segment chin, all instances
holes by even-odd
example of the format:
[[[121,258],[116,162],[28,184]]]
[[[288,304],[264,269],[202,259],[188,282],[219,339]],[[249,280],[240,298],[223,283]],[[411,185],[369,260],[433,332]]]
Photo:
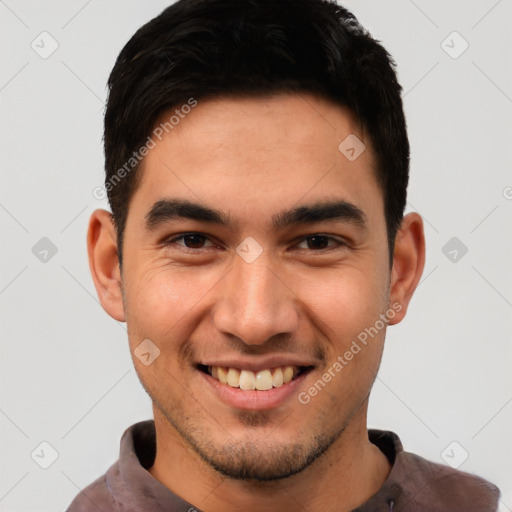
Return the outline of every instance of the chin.
[[[251,480],[265,482],[280,480],[290,477],[306,469],[318,459],[340,436],[340,431],[331,437],[314,433],[309,439],[304,438],[297,442],[297,436],[294,442],[283,440],[269,440],[270,434],[263,432],[259,439],[254,436],[248,436],[244,439],[227,437],[220,441],[212,443],[212,437],[205,438],[196,431],[186,436],[188,443],[205,463],[211,468],[225,477],[237,480]],[[274,431],[280,427],[273,425]]]

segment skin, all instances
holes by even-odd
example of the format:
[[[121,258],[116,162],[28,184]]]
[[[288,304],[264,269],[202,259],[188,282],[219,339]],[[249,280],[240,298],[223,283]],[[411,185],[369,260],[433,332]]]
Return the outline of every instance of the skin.
[[[127,322],[131,353],[147,338],[160,348],[160,355],[148,367],[132,357],[141,382],[152,399],[157,436],[157,456],[149,472],[175,493],[204,511],[217,512],[228,510],[267,511],[301,507],[305,510],[352,510],[378,492],[392,468],[383,453],[368,441],[366,420],[369,394],[380,363],[386,331],[384,327],[307,405],[299,402],[297,395],[308,390],[349,348],[353,340],[395,305],[401,307],[388,324],[401,322],[423,270],[425,249],[422,219],[415,212],[405,216],[396,239],[393,262],[390,268],[382,192],[376,179],[370,143],[349,111],[315,95],[281,94],[268,98],[224,98],[200,102],[147,156],[142,163],[142,181],[131,199],[124,240],[122,272],[118,264],[116,235],[109,211],[97,210],[91,216],[88,237],[90,267],[101,304],[113,319]],[[291,396],[279,406],[251,412],[225,404],[207,384],[195,364],[220,355],[258,359],[275,353],[302,357],[315,366]],[[366,219],[364,227],[350,220],[327,220],[275,229],[270,222],[272,215],[297,206],[339,198],[360,208]],[[230,228],[191,219],[168,220],[149,230],[144,218],[156,202],[165,198],[187,199],[225,212],[236,224]],[[355,161],[349,161],[337,147],[350,134],[356,134],[367,148]],[[250,235],[264,250],[251,264],[241,258],[235,249]],[[188,231],[205,235],[200,239],[168,241]],[[252,478],[236,478],[241,468]],[[329,236],[323,245],[313,235]]]

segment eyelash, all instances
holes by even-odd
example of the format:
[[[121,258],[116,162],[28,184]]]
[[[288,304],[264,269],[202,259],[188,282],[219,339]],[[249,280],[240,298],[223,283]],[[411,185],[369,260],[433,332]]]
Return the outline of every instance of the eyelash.
[[[186,245],[177,244],[176,241],[183,239],[188,236],[195,235],[203,237],[207,240],[211,241],[208,236],[198,232],[186,232],[165,241],[164,246],[179,245],[184,252],[196,253],[205,249],[204,247],[199,248],[195,249],[184,246]],[[336,243],[338,248],[347,246],[347,243],[343,241],[328,235],[320,233],[314,233],[309,235],[308,235],[301,238],[298,243],[302,243],[306,241],[311,238],[318,237],[327,238],[327,239]],[[337,247],[334,245],[321,249],[314,250],[302,249],[304,250],[308,250],[308,252],[318,252],[332,249]],[[214,245],[208,247],[216,247],[215,243]]]

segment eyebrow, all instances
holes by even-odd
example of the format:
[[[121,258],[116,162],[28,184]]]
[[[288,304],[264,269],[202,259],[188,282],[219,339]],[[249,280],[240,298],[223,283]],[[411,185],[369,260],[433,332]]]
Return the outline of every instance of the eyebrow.
[[[277,213],[272,218],[272,225],[274,229],[279,230],[294,225],[306,224],[324,221],[337,221],[352,223],[364,229],[367,229],[367,218],[364,212],[357,206],[344,200],[329,200],[303,205]],[[227,227],[233,229],[239,224],[233,221],[225,212],[183,199],[170,199],[166,198],[156,202],[145,216],[146,229],[153,230],[167,222],[184,219],[194,220]]]

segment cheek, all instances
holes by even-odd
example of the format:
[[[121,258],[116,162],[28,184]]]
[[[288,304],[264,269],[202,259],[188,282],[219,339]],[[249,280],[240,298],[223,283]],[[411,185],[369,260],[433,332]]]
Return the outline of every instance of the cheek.
[[[328,345],[327,361],[321,378],[329,379],[325,398],[333,407],[340,407],[340,404],[350,404],[354,407],[365,398],[378,370],[383,347],[385,326],[379,316],[385,312],[387,303],[385,280],[378,271],[373,272],[370,266],[364,268],[346,267],[335,272],[331,271],[301,281],[302,296],[308,297],[307,305],[310,312],[316,318]],[[318,407],[322,406],[319,400]]]
[[[372,325],[382,312],[387,302],[385,291],[386,287],[380,275],[366,266],[365,268],[347,267],[336,270],[330,269],[318,274],[312,274],[295,281],[295,285],[300,287],[298,294],[307,305],[309,309],[320,319],[328,330],[325,334],[331,339],[336,338],[347,339],[358,335],[361,330]]]
[[[202,285],[194,278],[176,271],[172,272],[167,268],[155,266],[154,267],[141,269],[132,276],[125,289],[127,323],[132,328],[132,332],[153,339],[161,341],[165,335],[185,317],[187,313],[199,299],[197,296]]]
[[[215,279],[212,275],[199,270],[195,272],[190,269],[184,271],[156,265],[151,268],[147,268],[139,272],[131,280],[125,291],[127,300],[126,315],[128,324],[130,328],[130,342],[137,343],[132,338],[148,338],[152,340],[160,347],[168,350],[170,345],[174,344],[178,347],[179,343],[187,338],[193,328],[187,319],[197,317],[202,300],[215,283]]]
[[[184,398],[182,394],[181,379],[186,378],[190,369],[177,356],[192,333],[197,328],[202,300],[206,299],[205,295],[213,286],[212,277],[202,272],[193,272],[189,269],[185,272],[175,269],[155,267],[141,269],[136,275],[132,274],[130,281],[125,290],[127,302],[126,309],[126,317],[128,328],[128,338],[133,361],[138,375],[148,394],[162,404],[171,400],[174,408],[183,408]],[[151,340],[149,351],[158,355],[150,364],[145,364],[143,354],[148,351],[145,340]]]

